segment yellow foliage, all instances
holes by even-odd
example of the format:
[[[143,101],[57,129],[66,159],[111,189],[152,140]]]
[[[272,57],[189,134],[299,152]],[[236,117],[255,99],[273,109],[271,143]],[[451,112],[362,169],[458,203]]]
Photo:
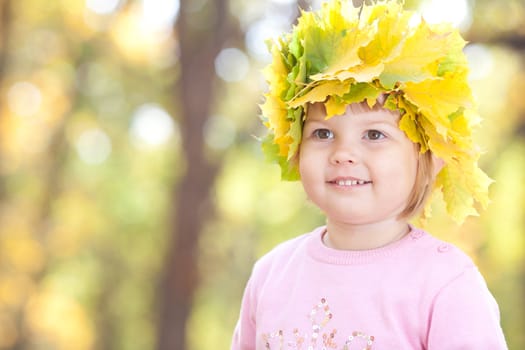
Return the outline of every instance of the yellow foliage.
[[[390,60],[386,62],[382,80],[386,80],[389,87],[393,87],[396,81],[408,81],[417,82],[429,79],[434,79],[437,74],[437,68],[435,63],[443,59],[443,55],[450,50],[450,43],[447,37],[448,34],[436,33],[426,22],[422,21],[412,35],[407,36],[401,49],[400,53]],[[385,27],[384,32],[390,29]],[[392,25],[397,25],[393,22]]]
[[[44,340],[49,343],[57,350],[70,350],[73,343],[76,350],[91,350],[94,344],[94,339],[93,326],[82,306],[66,296],[50,291],[45,291],[34,296],[29,302],[26,311],[26,315],[31,332],[35,334],[37,339]]]
[[[328,81],[327,83],[317,86],[313,88],[304,95],[293,99],[293,100],[288,103],[288,107],[295,108],[301,106],[307,103],[324,102],[328,96],[341,96],[349,91],[349,85],[347,82],[333,81]]]
[[[269,158],[281,166],[284,180],[298,180],[295,157],[300,141],[305,112],[309,103],[323,103],[328,117],[344,113],[347,104],[363,102],[373,105],[380,94],[389,95],[385,108],[401,111],[400,127],[412,141],[419,144],[421,152],[431,151],[446,163],[436,186],[442,189],[447,208],[454,219],[461,221],[468,215],[477,215],[476,204],[486,207],[488,200],[488,185],[492,182],[477,166],[479,153],[472,140],[472,127],[478,120],[468,80],[467,61],[462,51],[465,42],[457,30],[446,24],[430,25],[422,19],[417,26],[411,24],[414,13],[403,9],[402,3],[395,1],[376,2],[355,9],[350,1],[333,0],[323,4],[319,11],[302,13],[291,33],[282,36],[279,41],[270,44],[273,61],[265,70],[270,89],[261,108],[263,121],[269,132],[263,144],[263,150]]]
[[[449,130],[451,129],[451,123],[449,116],[455,113],[461,108],[474,108],[471,93],[466,78],[466,74],[462,76],[452,76],[446,79],[430,79],[415,83],[408,82],[402,87],[406,99],[413,104],[419,107],[419,112],[425,115],[434,126],[439,134],[446,138]]]
[[[3,258],[13,267],[17,270],[28,273],[33,273],[37,272],[42,268],[46,258],[41,244],[33,238],[22,235],[13,234],[8,236],[1,240],[3,247]]]
[[[85,193],[74,190],[65,192],[60,198],[55,199],[55,212],[60,221],[53,228],[50,233],[48,241],[48,247],[55,257],[71,257],[77,255],[87,241],[94,238],[93,236],[96,232],[100,232],[100,228],[107,224],[104,220],[104,216],[99,210],[94,201]]]
[[[175,48],[171,47],[171,42],[167,36],[152,30],[147,29],[140,17],[141,15],[139,4],[131,4],[114,20],[110,29],[110,35],[116,48],[124,58],[133,63],[140,64],[153,62],[162,58],[163,53],[167,52],[169,48],[175,51]]]
[[[34,281],[32,281],[29,275],[20,273],[16,271],[12,272],[5,272],[0,275],[0,310],[4,307],[8,309],[15,309],[22,306],[28,296],[33,292],[34,286]]]

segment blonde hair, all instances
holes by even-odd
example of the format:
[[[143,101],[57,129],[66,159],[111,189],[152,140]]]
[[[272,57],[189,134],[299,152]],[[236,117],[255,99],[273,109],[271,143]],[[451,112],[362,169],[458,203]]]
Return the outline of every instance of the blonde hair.
[[[410,194],[405,208],[398,217],[403,218],[409,219],[412,218],[420,213],[424,207],[432,192],[434,177],[434,168],[433,159],[431,151],[427,151],[424,153],[418,153],[418,160],[415,183]]]

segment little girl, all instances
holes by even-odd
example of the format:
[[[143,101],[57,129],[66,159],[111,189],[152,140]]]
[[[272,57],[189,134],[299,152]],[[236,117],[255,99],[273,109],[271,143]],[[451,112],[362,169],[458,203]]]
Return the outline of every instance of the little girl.
[[[454,246],[440,241],[407,222],[419,214],[430,215],[423,209],[432,190],[441,191],[449,212],[458,222],[475,213],[474,204],[487,205],[490,180],[477,166],[479,154],[472,141],[471,125],[477,120],[467,82],[467,64],[462,51],[464,43],[457,31],[445,25],[430,26],[394,1],[378,2],[355,9],[350,1],[332,0],[316,12],[303,12],[293,31],[272,45],[273,61],[266,71],[270,89],[262,106],[263,120],[270,131],[262,149],[281,165],[283,179],[300,179],[309,198],[327,216],[326,225],[280,245],[258,261],[247,284],[231,349],[293,349],[390,350],[435,349],[499,350],[507,348],[499,322],[498,307],[473,261]]]

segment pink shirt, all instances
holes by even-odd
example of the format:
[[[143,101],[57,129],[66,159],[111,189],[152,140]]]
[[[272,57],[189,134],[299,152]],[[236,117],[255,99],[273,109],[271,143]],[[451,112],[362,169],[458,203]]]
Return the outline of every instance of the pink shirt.
[[[499,320],[498,306],[472,260],[455,247],[415,228],[404,238],[385,247],[366,251],[344,251],[331,249],[323,245],[321,238],[325,228],[321,227],[311,232],[279,245],[256,263],[244,294],[240,316],[233,339],[232,349],[311,350],[331,349],[344,350],[409,350],[413,349],[446,350],[450,349],[489,350],[507,349]]]

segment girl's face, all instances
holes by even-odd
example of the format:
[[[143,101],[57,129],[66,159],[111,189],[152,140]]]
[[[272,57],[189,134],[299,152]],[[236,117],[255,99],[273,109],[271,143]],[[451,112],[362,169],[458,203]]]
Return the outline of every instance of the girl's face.
[[[325,120],[325,113],[322,104],[311,105],[303,128],[303,137],[299,153],[299,168],[303,186],[308,196],[325,214],[330,221],[342,224],[360,225],[395,220],[405,208],[416,179],[418,156],[417,148],[398,127],[398,115],[386,109],[370,110],[360,105],[348,107],[345,114]]]

